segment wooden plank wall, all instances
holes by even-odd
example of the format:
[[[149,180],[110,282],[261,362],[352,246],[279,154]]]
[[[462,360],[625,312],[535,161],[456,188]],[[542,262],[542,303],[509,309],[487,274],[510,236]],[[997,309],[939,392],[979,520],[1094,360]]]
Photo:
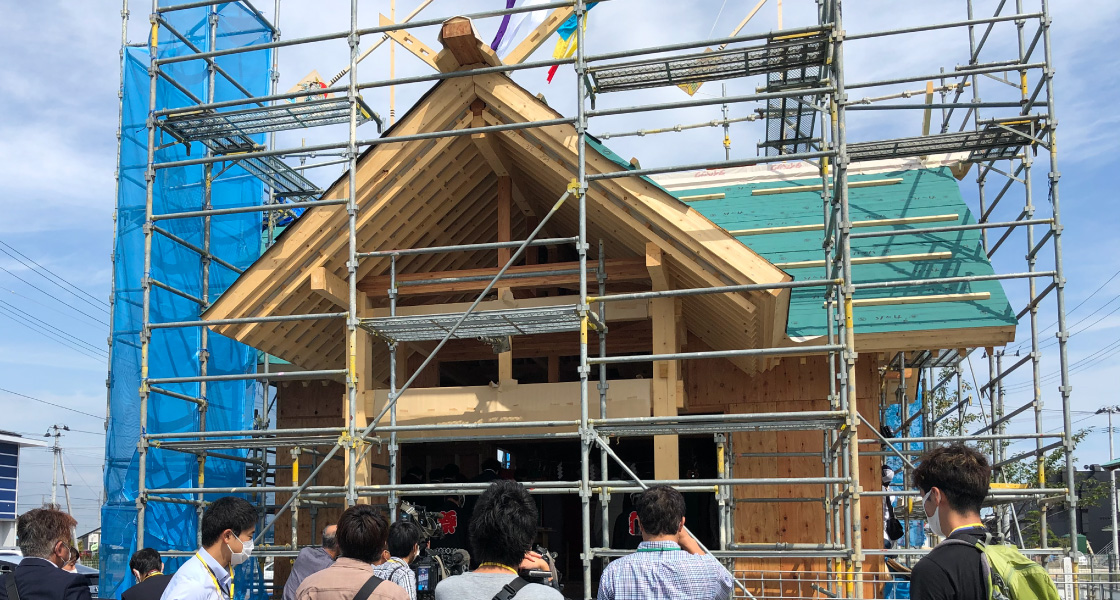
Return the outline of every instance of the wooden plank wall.
[[[280,388],[277,404],[277,429],[343,426],[344,413],[346,388],[342,383],[327,381],[283,382]],[[346,483],[345,462],[337,454],[335,459],[320,472],[314,485],[342,486]],[[297,530],[297,544],[302,547],[310,544],[312,539],[311,512],[310,508],[301,508],[298,515]],[[319,531],[329,523],[336,521],[342,511],[341,507],[321,507],[317,509],[314,541],[321,542]],[[291,569],[292,559],[277,559],[274,568],[274,596],[279,598]],[[282,546],[291,542],[291,512],[287,511],[276,518],[275,543]],[[300,483],[305,482],[314,468],[312,456],[303,453],[300,457]],[[292,486],[291,469],[277,469],[276,486]],[[388,483],[388,473],[385,469],[373,468],[370,480],[374,483]],[[277,458],[278,464],[291,465],[290,448],[279,448]],[[371,452],[374,463],[388,463],[387,454],[378,455],[375,447]],[[277,493],[276,502],[281,505],[290,498],[290,494]],[[321,453],[330,452],[331,445],[314,448]],[[344,498],[330,499],[331,504],[345,504]],[[384,499],[371,498],[372,502],[384,502]]]
[[[828,372],[825,357],[785,358],[774,368],[751,378],[722,360],[685,361],[685,379],[690,413],[728,412],[750,413],[828,410]],[[734,511],[736,543],[821,543],[825,541],[826,510],[820,502],[738,502]],[[753,585],[752,594],[775,596],[780,588],[782,596],[817,597],[818,593],[808,587],[807,580],[826,570],[824,559],[739,559],[737,569],[756,572],[745,577],[759,577],[758,571],[783,572],[781,584]],[[821,452],[825,435],[820,431],[762,431],[732,434],[733,453]],[[741,458],[736,456],[732,476],[738,478],[813,477],[826,475],[820,457],[767,457]],[[860,413],[878,426],[879,381],[878,359],[874,356],[862,356],[856,366]],[[739,486],[734,488],[735,498],[819,498],[825,495],[824,486],[785,484],[758,486]],[[882,543],[882,508],[878,498],[865,498],[862,507],[863,547],[878,548]],[[860,484],[866,491],[880,488],[880,460],[874,458],[860,461]],[[865,561],[865,572],[881,571],[879,558]],[[865,426],[861,431],[860,438],[874,437]]]

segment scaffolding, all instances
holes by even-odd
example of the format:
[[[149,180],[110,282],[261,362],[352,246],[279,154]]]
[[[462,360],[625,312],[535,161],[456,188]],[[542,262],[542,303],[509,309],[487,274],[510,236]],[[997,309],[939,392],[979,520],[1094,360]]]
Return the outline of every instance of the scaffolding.
[[[208,7],[211,40],[218,32],[218,0],[170,4],[153,0],[144,234],[143,323],[140,332],[138,480],[135,499],[137,548],[144,546],[147,515],[153,502],[186,505],[201,513],[206,494],[251,493],[265,510],[255,541],[263,542],[279,514],[293,512],[291,543],[260,546],[260,556],[292,556],[314,540],[297,540],[296,508],[354,504],[362,497],[385,497],[393,519],[400,495],[479,494],[485,484],[403,484],[397,479],[401,444],[471,440],[522,427],[548,431],[524,439],[568,439],[580,445],[579,478],[524,483],[535,494],[575,494],[581,499],[581,573],[572,576],[583,598],[593,598],[592,564],[625,553],[611,549],[606,526],[610,497],[665,483],[686,491],[714,492],[718,503],[718,548],[710,549],[736,577],[736,597],[867,597],[878,575],[864,571],[869,558],[889,554],[910,561],[925,552],[908,544],[889,550],[867,548],[860,522],[867,506],[916,495],[909,483],[913,461],[926,447],[949,439],[986,443],[1000,483],[1009,464],[1034,460],[1043,479],[1033,487],[993,487],[989,503],[1000,517],[1000,532],[1013,539],[1015,501],[1037,502],[1044,531],[1048,505],[1068,505],[1069,531],[1077,530],[1060,213],[1049,1],[1000,2],[991,17],[974,14],[976,1],[965,0],[967,19],[884,31],[848,33],[837,0],[817,0],[817,22],[800,28],[597,54],[585,36],[586,0],[569,0],[465,15],[474,20],[563,7],[575,11],[577,50],[573,57],[420,76],[361,82],[357,70],[361,40],[444,23],[441,17],[359,29],[357,0],[351,0],[348,28],[303,38],[279,38],[279,0],[270,20],[246,0],[234,1],[272,28],[272,41],[236,48],[199,47],[165,20],[168,12]],[[587,231],[587,191],[605,180],[803,160],[819,170],[822,205],[821,250],[828,276],[804,281],[608,294],[602,244],[596,254]],[[198,376],[150,377],[153,331],[194,331],[207,349],[208,327],[224,323],[200,318],[163,322],[151,318],[154,288],[209,307],[210,263],[242,271],[210,250],[211,220],[222,215],[293,210],[343,204],[348,217],[346,311],[233,319],[237,323],[335,321],[346,340],[346,362],[333,369],[274,372],[266,355],[262,372],[213,375],[210,353],[200,351]],[[560,125],[576,127],[577,176],[524,240],[423,248],[360,248],[355,232],[360,203],[356,179],[359,151],[376,145]],[[975,392],[987,396],[984,428],[965,431],[963,378],[969,355],[939,348],[890,356],[886,370],[898,374],[898,394],[880,399],[880,420],[897,405],[898,437],[859,437],[868,421],[857,406],[856,329],[852,319],[856,291],[970,283],[978,281],[1026,281],[1028,301],[1016,318],[1029,317],[1031,353],[1007,366],[1003,353],[988,351],[988,382]],[[503,337],[563,331],[579,337],[579,419],[468,425],[398,425],[397,404],[450,339],[478,339],[500,348]],[[829,410],[639,418],[607,418],[607,365],[729,357],[768,358],[826,356]],[[823,289],[826,340],[810,348],[768,347],[633,356],[607,354],[608,310],[616,302],[722,294],[739,294],[795,288]],[[361,140],[358,125],[379,118],[360,96],[360,91],[551,66],[575,69],[576,116]],[[767,128],[760,155],[705,162],[587,173],[589,125],[598,117],[719,104],[725,107],[722,126],[751,119],[729,119],[726,106],[754,106]],[[858,231],[848,207],[850,162],[949,153],[965,153],[964,163],[976,168],[980,213],[976,225],[925,225],[921,220],[880,231]],[[979,229],[989,258],[1017,231],[1025,234],[1026,271],[986,276],[966,275],[884,282],[853,280],[852,240],[889,236],[914,236]],[[463,312],[420,316],[398,315],[398,258],[418,254],[448,254],[504,249],[504,264]],[[218,65],[221,58],[247,51],[284,49],[343,39],[350,50],[344,83],[286,93],[251,94]],[[968,30],[970,60],[952,70],[872,81],[849,81],[844,59],[846,47],[874,38],[896,39],[942,29]],[[818,544],[738,543],[735,529],[735,506],[773,499],[736,498],[737,490],[756,485],[811,486],[827,519]],[[574,305],[535,309],[477,310],[529,247],[568,247],[578,258],[579,297]],[[611,439],[684,434],[714,435],[719,455],[716,479],[641,480],[615,452]],[[734,449],[732,432],[819,431],[823,442],[823,477],[735,477],[735,462],[759,455]],[[151,198],[168,168],[201,167],[198,184],[206,195],[212,178],[235,164],[266,185],[268,201],[214,208],[205,194],[198,209],[156,214]],[[345,426],[284,430],[271,426],[267,407],[277,381],[319,379],[346,382]],[[767,78],[754,94],[595,110],[595,97],[750,76]],[[251,430],[206,430],[207,383],[256,381],[267,406]],[[850,143],[847,114],[865,110],[928,111],[941,122],[930,136]],[[358,424],[358,345],[361,336],[374,335],[389,347],[389,400],[365,428]],[[1062,427],[1048,432],[1043,414],[1040,304],[1051,295],[1056,308]],[[157,235],[201,256],[201,297],[150,277]],[[286,161],[295,155],[341,150],[349,191],[345,198],[331,198]],[[390,261],[389,316],[366,319],[358,314],[358,264],[374,259]],[[199,477],[197,487],[150,487],[146,466],[153,451],[194,455]],[[794,592],[775,574],[740,569],[736,560],[754,558],[813,558],[825,561],[826,571],[799,579]],[[926,81],[939,81],[940,102],[886,104],[880,99],[849,100],[849,89],[881,90]],[[145,426],[154,405],[186,401],[200,412],[198,431],[152,432]],[[272,133],[331,124],[348,126],[345,141],[276,149]],[[875,458],[901,462],[903,489],[864,490],[858,482],[860,463]],[[208,457],[248,464],[246,486],[209,487],[202,479]],[[388,484],[362,486],[356,470],[374,446],[388,448]],[[201,98],[173,79],[173,66],[186,61],[207,61],[208,94]],[[578,204],[577,236],[541,239],[546,224],[565,202]],[[1019,407],[1006,407],[1005,378],[1029,365],[1033,382],[1031,399]],[[422,340],[439,342],[417,369],[399,376],[398,344]],[[176,143],[202,142],[206,155],[161,162],[155,156],[165,133]],[[985,62],[1000,23],[1014,24],[1018,54]],[[1041,149],[1048,162],[1045,214],[1035,205],[1031,171]],[[202,219],[205,244],[194,244],[159,224],[180,219]],[[1066,451],[1062,483],[1045,481],[1044,459],[1055,448]],[[344,485],[318,485],[321,469],[342,457],[348,474]],[[187,106],[161,106],[155,90],[167,83],[193,100]],[[160,57],[155,44],[166,34],[182,40],[191,51]],[[219,77],[246,93],[242,99],[216,101],[212,91]],[[933,395],[955,385],[954,406],[935,415]],[[1011,432],[1008,425],[1015,416],[1034,414],[1033,432]],[[1078,548],[1051,549],[1044,534],[1037,554],[1065,553],[1077,563]],[[906,503],[907,530],[922,518],[920,501]],[[907,373],[919,373],[921,398],[908,398]],[[937,424],[955,415],[958,435],[940,436]],[[293,485],[275,486],[275,472],[290,467]],[[438,432],[439,437],[400,441],[402,432]],[[169,389],[184,382],[199,385],[197,396]],[[312,455],[311,472],[300,478],[300,454]],[[607,477],[613,462],[626,474],[622,481]],[[602,538],[593,540],[594,519],[602,518]],[[1030,452],[1011,451],[1018,442],[1034,445]],[[122,29],[127,32],[129,2],[124,1]],[[283,464],[280,449],[290,449],[292,464]],[[167,554],[184,556],[194,549],[183,547]],[[596,391],[600,418],[591,417]]]

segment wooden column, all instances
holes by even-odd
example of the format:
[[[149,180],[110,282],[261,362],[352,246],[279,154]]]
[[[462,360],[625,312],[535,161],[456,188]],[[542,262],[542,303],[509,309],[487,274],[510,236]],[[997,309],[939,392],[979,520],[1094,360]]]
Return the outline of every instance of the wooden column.
[[[681,341],[679,324],[682,313],[680,300],[672,298],[657,298],[650,300],[649,310],[652,326],[652,353],[657,354],[680,353]],[[652,392],[652,416],[677,416],[680,373],[680,361],[655,361],[653,365]],[[654,435],[654,474],[656,479],[679,479],[679,444],[677,435]],[[655,291],[667,290],[670,286],[670,279],[660,248],[651,243],[646,246],[646,264]]]
[[[359,328],[355,333],[356,337],[356,368],[357,378],[356,387],[355,426],[359,434],[369,423],[369,418],[366,399],[374,387],[372,371],[373,363],[373,347],[374,341],[371,335],[364,330]],[[356,466],[356,486],[362,486],[371,485],[371,465],[374,454],[372,452]],[[349,425],[350,415],[348,403],[348,396],[344,395],[343,402],[343,414],[344,422]],[[350,455],[348,451],[345,455],[346,473],[349,473]],[[359,496],[358,503],[368,503],[370,498]],[[358,445],[360,454],[362,446]],[[359,309],[359,315],[363,310]]]
[[[512,238],[511,228],[512,182],[508,175],[498,176],[497,209],[497,241],[502,242],[509,242]],[[512,351],[499,353],[498,357],[499,383],[514,379],[512,364],[513,356]],[[512,248],[502,248],[497,250],[497,261],[499,269],[508,263],[512,255]],[[513,298],[512,290],[508,287],[498,287],[498,299]]]
[[[550,354],[547,358],[547,381],[550,383],[555,383],[559,382],[559,371],[560,355]]]

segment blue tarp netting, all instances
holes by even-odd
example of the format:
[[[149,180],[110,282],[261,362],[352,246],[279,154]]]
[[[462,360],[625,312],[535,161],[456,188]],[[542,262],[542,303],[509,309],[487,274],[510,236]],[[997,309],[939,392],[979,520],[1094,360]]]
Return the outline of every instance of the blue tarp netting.
[[[906,534],[907,540],[900,540],[897,547],[920,548],[927,542],[923,520],[910,521],[908,530]],[[889,427],[896,437],[904,436],[899,430],[903,422],[899,405],[892,403],[885,407],[883,412],[882,423]],[[903,460],[897,456],[888,456],[884,458],[884,463],[894,471],[895,477],[889,489],[896,490],[903,490]],[[915,399],[908,403],[905,418],[909,419],[922,411],[921,397],[925,393],[923,380],[919,380]],[[905,433],[905,437],[920,437],[924,435],[924,416],[918,416],[909,424],[909,431]],[[908,443],[908,448],[913,451],[920,452],[924,449],[924,444],[920,442]]]
[[[150,56],[148,48],[128,48],[124,60],[121,154],[114,269],[113,350],[110,387],[110,418],[107,438],[100,564],[100,597],[117,599],[133,582],[127,562],[136,548],[138,471],[137,443],[140,435],[140,343],[146,190],[145,181]],[[217,4],[217,36],[211,49],[208,24],[209,6],[163,14],[170,24],[203,51],[248,46],[271,41],[271,31],[239,3]],[[200,335],[199,328],[154,329],[150,343],[149,378],[199,375]],[[261,255],[261,213],[212,216],[210,248],[213,254],[243,269]],[[151,501],[147,503],[144,546],[162,550],[194,550],[197,546],[197,521],[194,506]],[[252,427],[256,384],[248,380],[207,384],[206,430],[244,430]],[[153,234],[151,277],[198,298],[202,295],[202,257],[159,234]],[[156,214],[202,209],[203,166],[198,165],[157,170],[152,210]],[[147,488],[195,487],[199,485],[195,455],[151,448],[146,459]],[[264,197],[263,184],[236,165],[214,178],[210,200],[215,208],[260,205]],[[198,407],[188,402],[153,394],[148,404],[147,433],[197,431],[200,427]],[[216,58],[217,64],[256,96],[268,94],[270,51],[259,50]],[[217,334],[209,334],[209,375],[255,372],[256,351]],[[153,286],[150,299],[150,319],[152,323],[199,319],[200,307],[192,301]],[[170,77],[201,99],[207,96],[206,62],[194,60],[161,66]],[[205,486],[244,486],[245,464],[209,457],[205,465]],[[159,226],[197,246],[203,246],[203,220],[192,218],[159,221]],[[238,598],[264,597],[256,561],[250,561],[236,570]],[[190,98],[161,78],[157,84],[157,110],[194,105]],[[188,149],[180,143],[156,151],[156,163],[204,156],[205,148],[196,142]],[[214,262],[210,267],[209,296],[212,301],[236,279],[236,273]],[[193,52],[162,26],[158,38],[158,57],[164,58]],[[214,85],[214,101],[237,99],[244,95],[219,74]],[[198,382],[160,386],[195,397],[201,396]],[[184,559],[165,559],[169,573]],[[157,130],[156,147],[173,140],[160,138]]]

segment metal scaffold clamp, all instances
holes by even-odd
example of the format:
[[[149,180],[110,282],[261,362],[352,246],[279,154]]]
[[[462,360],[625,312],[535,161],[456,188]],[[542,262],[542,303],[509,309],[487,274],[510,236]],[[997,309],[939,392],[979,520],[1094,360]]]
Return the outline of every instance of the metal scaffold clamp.
[[[350,436],[349,432],[344,431],[337,439],[336,444],[344,448],[350,448],[357,449],[367,442],[357,437]]]
[[[569,183],[567,187],[567,191],[571,194],[578,198],[583,194],[583,189],[577,179],[572,179]]]

